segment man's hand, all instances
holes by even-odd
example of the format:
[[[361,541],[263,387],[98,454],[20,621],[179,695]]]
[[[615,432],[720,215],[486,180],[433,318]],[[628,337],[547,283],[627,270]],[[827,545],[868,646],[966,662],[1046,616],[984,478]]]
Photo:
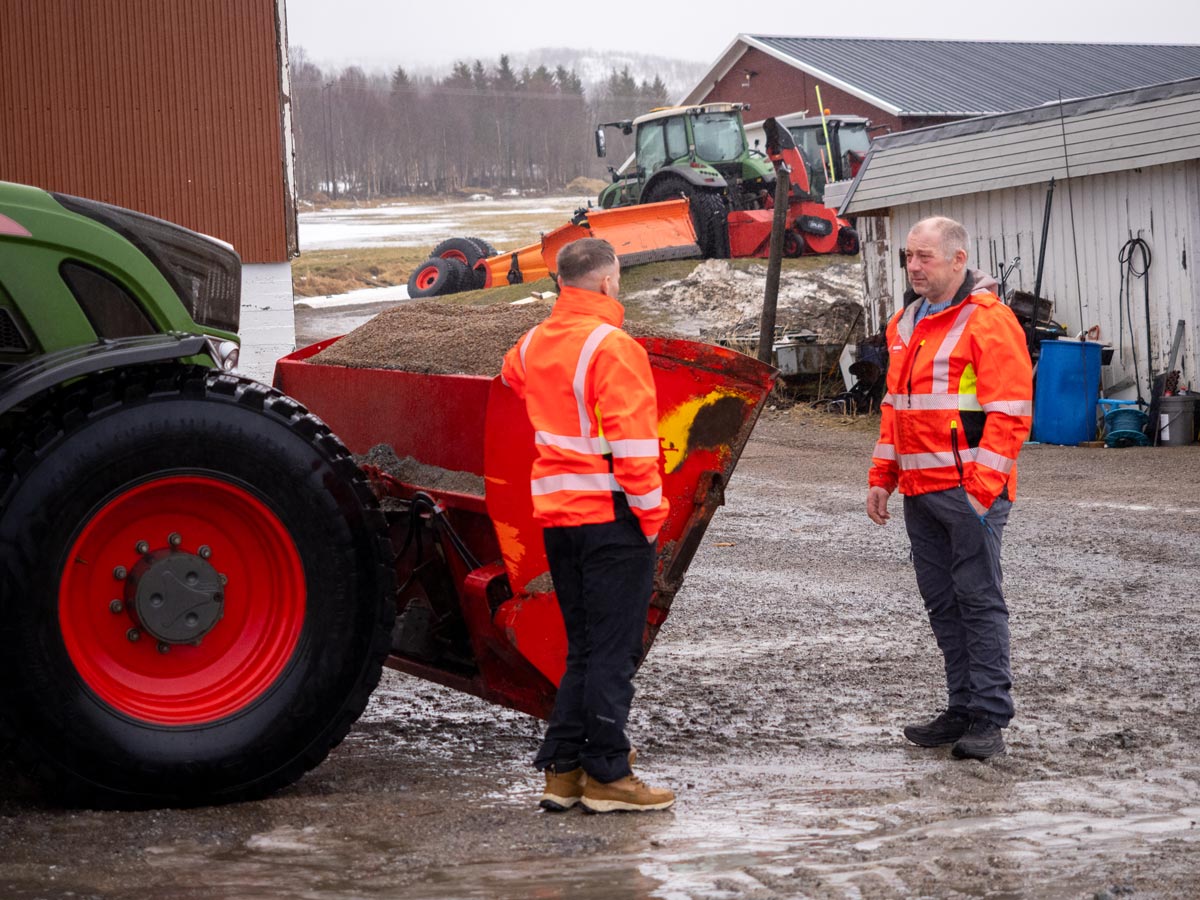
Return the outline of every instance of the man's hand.
[[[891,517],[887,509],[890,492],[880,486],[873,486],[868,489],[867,502],[867,516],[878,525],[885,525]]]

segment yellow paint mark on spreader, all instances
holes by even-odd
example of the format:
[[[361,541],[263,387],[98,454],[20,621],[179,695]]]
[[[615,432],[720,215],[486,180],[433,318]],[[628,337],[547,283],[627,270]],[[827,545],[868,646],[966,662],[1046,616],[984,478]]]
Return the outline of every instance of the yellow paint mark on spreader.
[[[662,417],[659,422],[659,435],[665,457],[665,472],[670,473],[676,471],[686,459],[689,453],[692,428],[697,418],[705,408],[713,406],[726,398],[734,397],[741,398],[741,394],[718,387],[706,395],[695,397],[686,401]]]

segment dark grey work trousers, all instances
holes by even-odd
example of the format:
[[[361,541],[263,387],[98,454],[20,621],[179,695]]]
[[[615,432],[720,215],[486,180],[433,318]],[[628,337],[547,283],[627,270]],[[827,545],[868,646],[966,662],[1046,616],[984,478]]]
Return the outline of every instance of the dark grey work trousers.
[[[566,629],[568,646],[566,670],[561,680],[545,737],[533,764],[540,770],[553,766],[560,773],[582,766],[589,776],[606,784],[630,774],[628,755],[631,746],[624,732],[634,693],[632,680],[641,656],[656,559],[656,546],[648,542],[633,514],[619,494],[615,522],[544,529],[544,540],[550,571]]]
[[[904,518],[910,541],[918,586],[938,645],[944,658],[949,710],[992,721],[1004,728],[1012,718],[1010,647],[1008,612],[1002,592],[1001,537],[1012,505],[1008,499],[996,499],[982,520],[971,506],[963,489],[959,488],[904,497]]]

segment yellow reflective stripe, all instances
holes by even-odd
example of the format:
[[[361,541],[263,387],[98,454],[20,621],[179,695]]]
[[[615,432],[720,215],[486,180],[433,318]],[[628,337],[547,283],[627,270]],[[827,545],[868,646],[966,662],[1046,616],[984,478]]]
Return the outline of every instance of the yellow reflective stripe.
[[[1015,464],[1015,460],[1001,455],[985,448],[975,448],[975,462],[979,464],[995,470],[1003,474],[1009,473]]]
[[[1031,416],[1033,411],[1033,402],[1028,400],[999,400],[983,404],[982,409],[986,412],[999,412],[1015,416]]]
[[[875,447],[872,454],[872,458],[891,460],[896,460],[896,453],[894,444],[878,442]]]

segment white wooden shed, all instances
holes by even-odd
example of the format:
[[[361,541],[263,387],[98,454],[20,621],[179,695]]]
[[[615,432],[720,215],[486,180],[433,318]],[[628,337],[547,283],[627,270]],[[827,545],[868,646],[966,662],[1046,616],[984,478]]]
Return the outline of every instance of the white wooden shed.
[[[862,234],[869,328],[878,329],[901,303],[907,284],[900,256],[908,230],[924,216],[947,215],[963,223],[972,236],[971,265],[998,275],[1018,255],[1021,265],[1007,280],[1007,288],[1033,292],[1048,190],[1055,179],[1040,294],[1054,302],[1054,317],[1073,335],[1098,325],[1101,337],[1118,349],[1102,377],[1110,396],[1131,396],[1135,377],[1147,391],[1147,327],[1154,373],[1165,371],[1178,321],[1186,323],[1177,366],[1183,383],[1200,390],[1200,258],[1200,78],[1134,89],[880,137],[841,203],[842,215],[857,216]],[[1142,238],[1151,250],[1149,324],[1142,280],[1133,277],[1122,301],[1123,270],[1118,254],[1130,238]]]

